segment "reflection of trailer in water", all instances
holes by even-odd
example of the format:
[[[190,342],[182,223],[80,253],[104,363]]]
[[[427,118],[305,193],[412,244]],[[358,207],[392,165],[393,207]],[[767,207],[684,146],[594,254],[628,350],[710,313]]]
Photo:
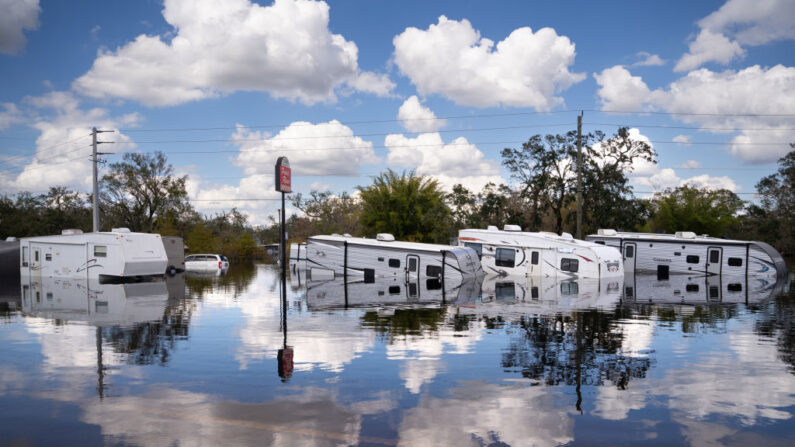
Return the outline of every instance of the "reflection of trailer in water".
[[[481,312],[493,313],[497,312],[550,314],[588,308],[613,308],[620,298],[623,282],[622,278],[615,278],[609,281],[601,281],[594,279],[558,280],[551,278],[527,278],[519,276],[509,276],[505,277],[490,275],[483,279],[479,296],[474,301],[454,303],[460,308],[469,308]]]
[[[306,248],[308,244],[304,243],[291,243],[289,250],[289,266],[291,272],[295,271],[299,269],[306,269],[307,253]]]
[[[21,286],[22,304],[23,312],[37,317],[73,321],[83,321],[95,326],[106,326],[125,325],[162,319],[168,300],[168,290],[165,282],[159,281],[119,284],[104,284],[97,280],[62,278],[49,278],[38,280],[23,278]]]
[[[457,287],[442,289],[435,280],[425,280],[416,285],[395,279],[379,278],[371,283],[358,282],[346,284],[343,279],[338,278],[334,280],[308,282],[306,296],[308,308],[312,310],[336,308],[367,307],[442,304],[473,300],[480,293],[480,282],[475,279],[466,281]]]
[[[686,304],[690,305],[709,304],[731,304],[760,302],[783,292],[785,281],[772,281],[762,277],[753,277],[721,275],[708,276],[704,275],[673,275],[666,279],[658,279],[657,275],[651,274],[636,274],[625,277],[622,299],[623,303],[650,304]]]

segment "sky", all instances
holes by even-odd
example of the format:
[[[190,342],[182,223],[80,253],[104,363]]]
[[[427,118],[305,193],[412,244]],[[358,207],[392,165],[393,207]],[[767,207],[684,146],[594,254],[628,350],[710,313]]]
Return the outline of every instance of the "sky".
[[[754,200],[755,183],[773,172],[795,138],[795,1],[759,0],[640,2],[311,1],[191,0],[92,1],[0,0],[0,177],[0,194],[38,193],[59,185],[86,192],[91,191],[91,127],[113,132],[100,134],[102,157],[100,176],[127,152],[164,152],[178,175],[188,175],[187,190],[196,210],[209,215],[236,207],[254,224],[265,224],[280,205],[273,178],[276,159],[283,155],[290,159],[295,193],[316,189],[351,193],[388,168],[436,177],[446,190],[459,183],[477,192],[488,182],[513,184],[510,173],[501,166],[500,151],[507,147],[518,148],[533,135],[562,133],[576,129],[577,115],[583,114],[583,133],[599,130],[610,136],[621,126],[630,126],[632,137],[649,143],[657,153],[656,164],[638,163],[626,169],[638,197],[684,184],[732,190],[746,200]]]

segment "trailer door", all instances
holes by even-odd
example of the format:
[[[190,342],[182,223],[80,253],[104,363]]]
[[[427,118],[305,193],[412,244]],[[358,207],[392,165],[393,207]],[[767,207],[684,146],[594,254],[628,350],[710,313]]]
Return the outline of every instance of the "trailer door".
[[[541,277],[541,270],[542,266],[540,261],[541,257],[541,253],[540,250],[535,249],[530,251],[529,276],[532,277]]]
[[[706,269],[707,274],[712,275],[721,275],[722,257],[722,247],[708,246]]]
[[[624,243],[623,249],[624,267],[625,274],[631,274],[635,272],[636,260],[636,243],[632,242]]]
[[[420,260],[418,255],[407,255],[406,260],[406,281],[409,298],[419,297],[419,276]]]

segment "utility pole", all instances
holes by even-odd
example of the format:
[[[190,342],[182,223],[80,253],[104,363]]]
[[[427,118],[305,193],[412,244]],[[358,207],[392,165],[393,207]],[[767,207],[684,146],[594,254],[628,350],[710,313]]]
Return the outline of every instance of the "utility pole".
[[[582,174],[581,170],[582,164],[582,129],[581,131],[582,124],[583,110],[577,118],[577,149],[578,153],[577,172],[577,194],[576,198],[577,206],[577,226],[576,231],[577,235],[577,239],[582,239],[582,179],[581,181]]]
[[[99,205],[99,201],[98,197],[99,193],[98,182],[98,155],[104,155],[109,153],[103,153],[97,152],[97,148],[98,144],[106,144],[109,142],[97,142],[97,136],[99,133],[114,132],[106,130],[98,130],[95,126],[92,130],[92,153],[93,175],[93,219],[92,232],[100,232]]]

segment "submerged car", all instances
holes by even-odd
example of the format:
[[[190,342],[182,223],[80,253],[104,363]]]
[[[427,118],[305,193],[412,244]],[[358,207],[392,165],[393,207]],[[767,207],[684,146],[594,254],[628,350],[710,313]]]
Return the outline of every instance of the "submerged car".
[[[201,271],[205,272],[212,271],[223,271],[229,269],[229,261],[225,256],[217,254],[196,254],[185,257],[185,271]]]

